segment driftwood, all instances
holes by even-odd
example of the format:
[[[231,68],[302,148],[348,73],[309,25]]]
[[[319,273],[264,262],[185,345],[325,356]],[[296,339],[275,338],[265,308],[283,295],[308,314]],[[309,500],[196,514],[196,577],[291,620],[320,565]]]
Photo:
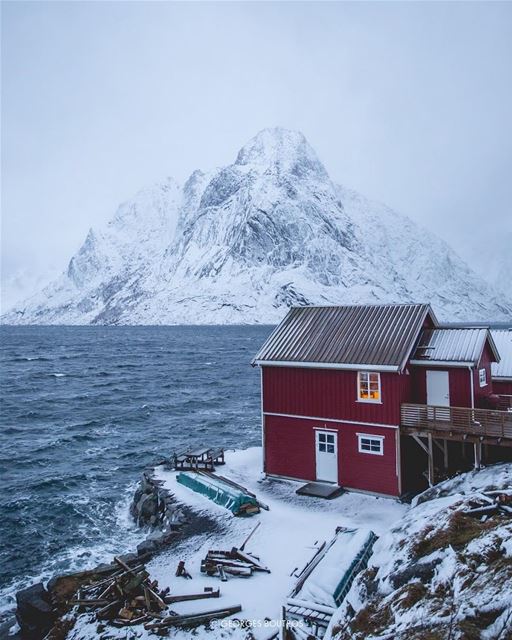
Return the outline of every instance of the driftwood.
[[[87,610],[95,610],[97,620],[108,620],[115,626],[135,625],[159,616],[168,607],[162,598],[169,593],[168,588],[160,594],[157,581],[152,581],[144,565],[138,565],[132,568],[121,558],[115,556],[114,561],[118,568],[113,570],[109,578],[103,578],[97,582],[88,585],[77,592],[75,598],[68,600],[68,604]]]
[[[498,514],[512,516],[512,496],[509,490],[494,490],[476,494],[475,500],[473,500],[469,503],[469,507],[462,512],[466,515],[477,518],[484,517],[486,518]]]
[[[167,604],[173,604],[179,602],[197,600],[202,599],[215,598],[219,598],[220,594],[220,590],[218,589],[214,591],[212,590],[206,590],[202,593],[190,594],[177,595],[171,596],[169,595],[164,597],[164,602]]]
[[[192,577],[185,567],[185,562],[183,561],[179,561],[177,568],[175,573],[176,577],[183,577],[188,579],[192,579]]]
[[[239,613],[242,609],[241,605],[235,605],[237,606],[228,607],[211,611],[194,614],[184,615],[176,615],[167,617],[157,622],[144,624],[144,628],[147,630],[155,629],[155,630],[168,628],[173,626],[180,627],[189,627],[196,626],[207,623],[213,620],[222,618]]]
[[[240,545],[240,550],[244,550],[247,543],[259,527],[262,524],[259,521],[247,537],[243,542],[241,546]]]

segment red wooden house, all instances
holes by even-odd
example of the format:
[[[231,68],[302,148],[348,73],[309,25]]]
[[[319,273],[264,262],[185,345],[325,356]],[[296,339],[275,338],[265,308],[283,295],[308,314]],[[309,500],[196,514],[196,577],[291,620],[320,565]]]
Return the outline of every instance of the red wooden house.
[[[499,363],[493,363],[491,369],[493,393],[499,395],[502,401],[501,405],[506,408],[512,408],[512,328],[505,330],[492,330],[491,333],[500,354],[501,359]]]
[[[488,328],[440,326],[430,306],[422,304],[292,308],[252,361],[261,368],[262,425],[265,472],[269,475],[311,481],[330,482],[345,488],[393,496],[398,496],[421,485],[424,470],[431,484],[434,480],[434,471],[438,466],[448,470],[450,459],[469,443],[474,464],[480,464],[483,445],[512,445],[512,414],[494,410],[491,365],[501,362],[498,352]]]

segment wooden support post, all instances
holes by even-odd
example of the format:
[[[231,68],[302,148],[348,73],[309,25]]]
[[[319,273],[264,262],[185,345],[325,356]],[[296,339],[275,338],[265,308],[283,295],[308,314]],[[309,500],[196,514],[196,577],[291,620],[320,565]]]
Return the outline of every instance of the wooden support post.
[[[462,449],[462,459],[465,460],[466,458],[466,454],[465,441],[462,441],[461,445]]]
[[[435,481],[434,474],[434,461],[433,440],[432,435],[429,433],[427,437],[428,439],[428,478],[429,486],[433,486]]]
[[[443,446],[444,452],[443,459],[444,467],[445,471],[448,470],[449,465],[448,448],[448,442],[445,438],[445,440],[443,440]]]
[[[481,442],[479,441],[474,443],[474,466],[475,470],[477,470],[481,468]]]

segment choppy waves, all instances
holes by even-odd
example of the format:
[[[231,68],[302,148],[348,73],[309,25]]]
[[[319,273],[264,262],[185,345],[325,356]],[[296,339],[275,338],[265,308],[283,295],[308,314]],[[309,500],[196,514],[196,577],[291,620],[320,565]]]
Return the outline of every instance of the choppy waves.
[[[191,445],[221,444],[237,448],[259,443],[259,377],[248,363],[271,328],[261,327],[0,327],[2,367],[2,400],[0,442],[0,470],[3,480],[0,504],[2,523],[0,545],[0,613],[12,609],[15,591],[38,580],[46,579],[55,573],[93,566],[115,554],[132,550],[143,536],[128,517],[128,502],[141,469],[170,452]]]

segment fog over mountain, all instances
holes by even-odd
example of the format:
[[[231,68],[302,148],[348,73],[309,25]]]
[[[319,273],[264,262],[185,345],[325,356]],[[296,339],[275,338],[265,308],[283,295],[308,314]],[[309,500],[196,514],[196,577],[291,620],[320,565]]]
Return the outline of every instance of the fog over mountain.
[[[300,132],[276,128],[261,131],[240,150],[233,164],[211,171],[195,170],[183,186],[171,178],[142,190],[120,207],[106,227],[90,230],[80,250],[71,258],[67,271],[37,294],[4,315],[3,322],[27,324],[179,324],[276,323],[290,305],[397,302],[430,302],[439,317],[448,320],[502,320],[512,317],[512,303],[468,267],[445,242],[397,212],[331,180],[320,159]]]

